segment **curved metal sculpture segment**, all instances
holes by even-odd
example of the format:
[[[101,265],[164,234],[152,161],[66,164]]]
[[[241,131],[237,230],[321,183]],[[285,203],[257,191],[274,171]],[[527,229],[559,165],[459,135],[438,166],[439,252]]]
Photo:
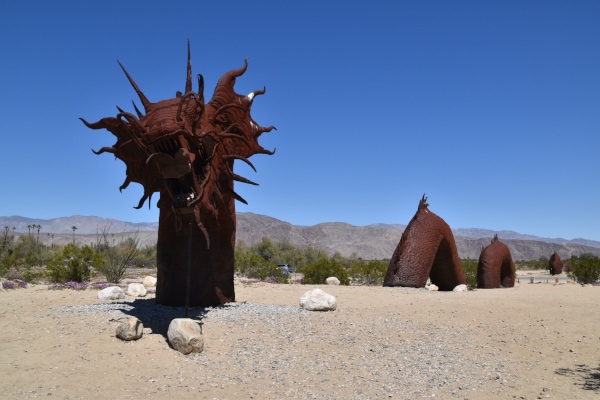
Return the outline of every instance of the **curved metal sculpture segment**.
[[[104,147],[94,154],[111,153],[126,164],[126,178],[119,190],[125,189],[132,181],[141,184],[145,191],[136,208],[140,208],[156,192],[161,193],[158,205],[160,209],[157,260],[158,275],[156,299],[157,303],[173,306],[185,305],[187,278],[187,264],[191,263],[190,278],[190,306],[210,306],[235,301],[233,280],[236,219],[234,200],[247,202],[234,191],[234,181],[255,185],[257,184],[233,172],[234,160],[241,160],[254,169],[248,158],[256,154],[275,154],[259,145],[258,139],[262,133],[271,131],[274,127],[262,127],[252,119],[250,112],[255,96],[266,93],[264,88],[245,95],[237,94],[234,89],[235,81],[247,70],[247,59],[243,67],[224,74],[217,83],[212,99],[205,104],[203,76],[198,74],[198,92],[193,91],[190,49],[188,42],[188,59],[185,92],[177,92],[176,97],[154,103],[149,101],[123,66],[119,63],[142,103],[144,113],[134,103],[135,115],[118,108],[118,116],[104,118],[94,124],[81,119],[90,129],[106,129],[118,138],[113,147]]]
[[[553,275],[561,274],[563,271],[563,263],[559,254],[556,251],[550,256],[549,261],[549,266],[550,274]]]
[[[425,287],[428,277],[432,283],[438,286],[440,290],[453,290],[458,284],[466,284],[466,281],[452,231],[445,221],[428,209],[427,199],[424,195],[419,203],[418,210],[407,226],[395,251],[390,262],[384,281],[384,286]]]
[[[515,277],[515,268],[509,248],[504,243],[500,242],[496,234],[490,244],[482,250],[478,263],[477,282],[478,288],[490,289],[504,287],[514,287]]]

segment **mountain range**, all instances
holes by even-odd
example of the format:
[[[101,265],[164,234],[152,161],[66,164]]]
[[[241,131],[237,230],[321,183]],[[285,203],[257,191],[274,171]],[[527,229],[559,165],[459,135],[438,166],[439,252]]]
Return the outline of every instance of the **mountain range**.
[[[310,246],[323,251],[330,255],[337,252],[347,257],[355,255],[364,259],[385,259],[391,257],[406,226],[401,224],[385,224],[381,223],[364,226],[355,226],[341,222],[328,222],[310,226],[299,226],[267,216],[250,213],[237,213],[237,230],[236,239],[242,241],[248,246],[258,243],[265,237],[276,243],[286,241],[298,247]],[[110,232],[111,240],[119,241],[137,231],[141,246],[154,245],[157,239],[158,222],[148,223],[135,223],[92,216],[75,216],[50,219],[35,219],[18,216],[0,217],[0,227],[9,227],[10,233],[39,235],[39,240],[46,245],[61,245],[75,240],[78,245],[96,243],[103,230]],[[600,254],[600,241],[581,239],[544,238],[510,231],[498,231],[476,228],[459,228],[453,230],[460,257],[478,259],[481,249],[489,244],[492,237],[496,234],[510,249],[514,260],[536,260],[542,257],[548,257],[556,250],[563,259],[584,253]],[[38,234],[37,225],[41,226]]]

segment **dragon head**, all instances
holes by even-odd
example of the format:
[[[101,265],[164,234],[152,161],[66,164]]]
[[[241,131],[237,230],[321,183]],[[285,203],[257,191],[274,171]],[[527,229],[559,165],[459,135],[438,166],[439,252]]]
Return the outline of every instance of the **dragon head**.
[[[176,213],[185,214],[193,213],[196,221],[210,245],[204,219],[218,214],[218,204],[231,198],[248,203],[233,190],[233,181],[256,185],[256,183],[234,173],[233,166],[236,159],[246,163],[255,170],[248,158],[255,154],[275,154],[259,145],[258,139],[262,133],[271,131],[274,127],[262,127],[253,120],[250,113],[254,97],[265,93],[265,89],[254,91],[247,95],[237,94],[234,89],[235,80],[246,71],[248,64],[246,59],[243,67],[224,74],[218,81],[212,99],[205,104],[204,97],[204,81],[202,75],[198,75],[198,92],[192,91],[192,73],[189,41],[185,93],[177,92],[176,97],[154,103],[149,101],[123,66],[119,63],[142,103],[145,112],[140,111],[134,102],[135,115],[117,107],[119,112],[116,117],[106,117],[92,124],[80,118],[86,126],[92,129],[106,129],[118,138],[113,147],[104,147],[98,151],[91,150],[96,154],[112,153],[126,164],[126,178],[119,190],[125,189],[132,181],[143,185],[144,193],[136,208],[140,208],[156,192],[161,192],[161,204],[171,206]]]

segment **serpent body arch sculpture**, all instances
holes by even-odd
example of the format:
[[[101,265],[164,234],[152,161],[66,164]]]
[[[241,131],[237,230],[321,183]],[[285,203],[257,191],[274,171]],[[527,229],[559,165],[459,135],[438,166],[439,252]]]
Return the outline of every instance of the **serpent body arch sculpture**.
[[[420,201],[417,212],[411,220],[402,235],[399,243],[390,261],[383,286],[425,287],[428,277],[432,283],[438,286],[440,290],[453,290],[458,284],[467,284],[451,229],[445,221],[428,209],[427,199],[424,195]]]
[[[560,256],[559,255],[555,250],[554,253],[550,256],[549,261],[549,268],[551,275],[561,274],[563,271],[563,263]]]
[[[248,158],[256,154],[275,154],[259,145],[258,138],[262,133],[271,131],[274,127],[262,127],[251,118],[250,112],[254,97],[265,93],[265,89],[254,91],[248,95],[239,95],[234,91],[235,80],[247,70],[247,59],[243,67],[226,73],[218,80],[211,100],[204,103],[204,78],[198,74],[198,92],[193,92],[190,46],[188,41],[187,74],[184,93],[177,92],[176,97],[154,103],[149,101],[123,66],[118,62],[143,105],[144,113],[134,103],[135,115],[118,108],[118,116],[104,118],[93,124],[81,119],[90,129],[107,129],[118,139],[112,147],[104,147],[94,154],[111,153],[126,164],[126,178],[119,190],[125,189],[132,181],[143,185],[144,193],[136,208],[140,208],[156,192],[160,193],[158,204],[160,211],[157,250],[157,278],[156,303],[172,306],[184,306],[188,291],[190,306],[210,306],[235,301],[234,282],[234,256],[236,223],[235,200],[246,202],[234,190],[234,181],[257,185],[233,172],[234,160],[241,160],[254,169]]]
[[[489,245],[483,249],[480,255],[477,274],[477,284],[478,288],[490,289],[502,287],[514,287],[515,277],[515,268],[509,248],[498,239],[498,235],[496,234]]]

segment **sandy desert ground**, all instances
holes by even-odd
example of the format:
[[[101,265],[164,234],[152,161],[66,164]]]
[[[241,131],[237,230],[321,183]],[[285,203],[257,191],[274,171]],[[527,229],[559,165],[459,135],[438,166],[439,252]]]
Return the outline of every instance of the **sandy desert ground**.
[[[119,399],[149,398],[198,399],[412,399],[421,398],[464,399],[583,399],[600,398],[600,287],[567,283],[530,283],[524,278],[512,289],[479,290],[457,293],[398,288],[254,284],[236,284],[237,303],[225,307],[191,310],[191,317],[203,320],[204,352],[185,356],[170,348],[165,334],[170,319],[183,316],[184,311],[155,305],[152,296],[122,301],[100,301],[96,291],[50,290],[44,285],[0,292],[0,319],[2,330],[0,345],[0,398]],[[316,286],[337,297],[338,309],[332,312],[309,312],[298,309],[300,295]],[[119,317],[134,315],[143,321],[146,331],[139,341],[124,342],[114,336]]]

